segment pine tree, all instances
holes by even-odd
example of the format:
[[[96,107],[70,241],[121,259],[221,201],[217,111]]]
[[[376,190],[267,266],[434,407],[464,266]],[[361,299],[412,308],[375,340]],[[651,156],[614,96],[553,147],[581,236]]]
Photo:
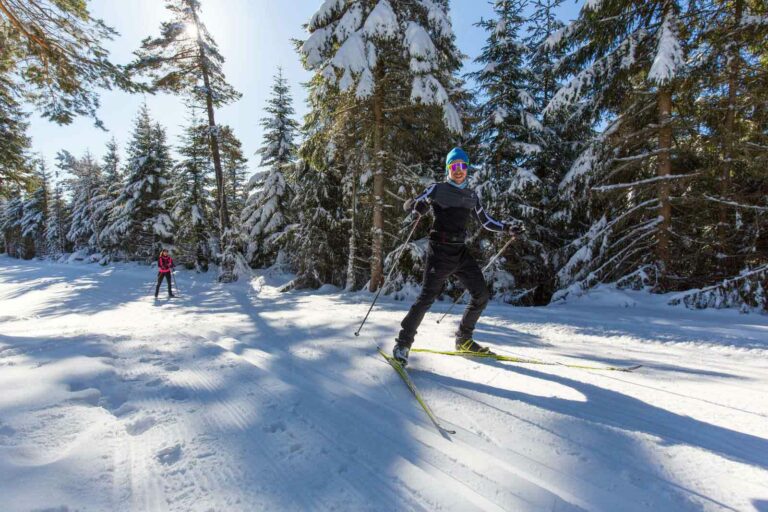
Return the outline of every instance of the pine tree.
[[[177,259],[183,264],[200,272],[207,271],[211,255],[210,234],[212,230],[212,203],[208,196],[213,184],[211,163],[206,124],[200,119],[193,116],[180,140],[178,151],[181,158],[174,169],[169,200],[171,207],[171,215],[176,227],[175,238],[175,245],[177,249]]]
[[[293,283],[294,288],[316,288],[326,283],[339,283],[344,266],[344,236],[341,228],[342,214],[339,178],[331,172],[321,172],[312,168],[304,161],[297,163],[297,192],[291,204],[293,210],[297,215],[297,223],[291,227],[293,231],[289,239],[288,246],[296,271],[297,276]]]
[[[523,238],[526,255],[508,259],[512,262],[523,262],[531,267],[525,270],[513,269],[521,288],[515,293],[525,302],[544,305],[549,302],[555,290],[555,269],[561,268],[563,252],[561,248],[563,240],[572,240],[580,234],[580,227],[587,223],[586,212],[582,205],[559,193],[560,184],[577,158],[593,135],[590,121],[580,114],[577,108],[562,109],[544,115],[545,108],[562,85],[557,74],[557,65],[565,55],[553,42],[565,27],[557,17],[555,12],[563,0],[533,0],[533,11],[529,19],[528,34],[524,41],[527,47],[529,68],[527,89],[533,98],[535,115],[541,123],[541,128],[537,133],[539,151],[530,157],[528,165],[539,181],[537,207],[529,217],[527,236]]]
[[[83,251],[88,254],[98,251],[98,247],[90,244],[93,240],[98,239],[97,222],[97,217],[94,210],[95,201],[102,189],[103,183],[100,168],[90,153],[86,153],[82,158],[76,158],[64,150],[59,152],[57,156],[58,166],[61,171],[71,176],[66,182],[71,197],[70,212],[70,226],[66,236],[68,241],[72,243],[74,251]]]
[[[680,3],[672,0],[634,1],[621,3],[595,0],[585,4],[578,19],[558,34],[556,47],[570,51],[559,67],[561,73],[574,75],[555,95],[544,112],[551,115],[563,108],[578,109],[575,118],[588,117],[592,123],[604,122],[606,128],[584,150],[561,183],[561,192],[572,201],[589,205],[591,228],[569,244],[571,257],[558,273],[559,297],[602,281],[616,280],[641,268],[646,276],[654,273],[656,289],[671,288],[672,185],[691,177],[682,164],[673,169],[673,162],[683,162],[686,149],[674,143],[673,132],[681,128],[672,117],[674,95],[684,73],[684,52],[689,36],[680,21],[682,7]]]
[[[289,207],[291,192],[286,181],[286,176],[293,164],[297,149],[295,138],[299,123],[292,119],[294,111],[288,85],[282,74],[282,69],[278,69],[278,73],[274,78],[271,96],[266,111],[268,115],[260,121],[264,131],[263,146],[257,151],[261,158],[260,165],[268,170],[256,174],[249,182],[250,194],[243,212],[242,228],[248,245],[246,259],[254,266],[268,266],[274,263],[281,238],[285,235],[285,229],[290,224]]]
[[[173,164],[164,129],[157,123],[153,123],[146,105],[143,104],[136,119],[131,140],[128,145],[125,171],[125,182],[111,215],[109,223],[102,233],[102,238],[113,252],[118,253],[129,259],[151,260],[158,253],[161,245],[169,243],[172,238],[173,225],[169,215],[165,196],[168,183],[169,172]]]
[[[28,153],[31,145],[31,141],[27,134],[28,125],[26,117],[14,95],[13,84],[9,77],[9,61],[0,57],[0,198],[11,197],[11,192],[20,187],[25,187],[31,176]]]
[[[479,85],[479,94],[483,98],[479,114],[480,123],[476,135],[481,149],[476,161],[482,166],[478,191],[484,199],[484,204],[493,211],[507,214],[520,205],[518,214],[530,214],[531,207],[526,204],[524,193],[528,187],[539,185],[539,181],[530,168],[530,157],[540,152],[542,147],[538,144],[539,133],[543,128],[534,114],[537,105],[527,87],[531,79],[530,72],[525,66],[527,49],[521,42],[520,31],[524,21],[521,14],[526,4],[519,0],[498,0],[494,3],[495,19],[483,20],[476,24],[488,32],[488,40],[476,62],[485,65],[483,69],[468,75]]]
[[[239,228],[241,215],[247,198],[247,165],[248,159],[244,156],[241,142],[234,133],[231,127],[222,124],[220,132],[220,146],[225,185],[225,193],[228,208],[237,232]]]
[[[41,257],[46,255],[46,246],[45,233],[47,221],[49,199],[50,195],[50,179],[44,160],[40,159],[35,162],[36,167],[34,180],[35,184],[33,192],[29,196],[23,206],[23,217],[21,221],[21,236],[30,238],[33,242],[34,246],[34,252],[37,257]]]
[[[694,31],[694,47],[698,49],[686,87],[692,89],[685,113],[702,121],[697,147],[703,148],[704,174],[695,184],[696,205],[686,210],[685,225],[699,227],[686,233],[695,243],[701,264],[690,269],[693,287],[734,276],[742,271],[768,261],[761,227],[768,211],[763,200],[768,192],[768,177],[765,172],[768,154],[768,111],[765,107],[768,101],[768,52],[763,45],[755,45],[754,41],[765,41],[768,37],[768,9],[763,2],[736,0],[732,2],[709,0],[701,3],[700,25]]]
[[[513,247],[514,256],[508,259],[499,259],[490,279],[494,284],[495,291],[508,300],[519,295],[519,291],[508,290],[508,286],[535,289],[542,277],[546,256],[542,246],[538,241],[543,227],[538,224],[548,216],[543,212],[549,196],[544,179],[549,170],[538,168],[538,159],[544,148],[546,131],[540,118],[541,105],[536,102],[536,78],[528,67],[531,51],[522,41],[523,17],[526,2],[519,0],[495,0],[494,5],[495,18],[477,23],[488,33],[487,42],[476,62],[485,67],[469,75],[478,85],[481,100],[475,137],[481,148],[477,160],[480,170],[473,182],[487,209],[502,218],[514,217],[524,221],[530,234],[526,244],[518,243]],[[485,258],[489,258],[505,244],[506,239],[481,231]],[[505,262],[512,262],[516,268],[510,268]],[[510,278],[510,269],[517,279]]]
[[[23,97],[41,110],[42,116],[60,124],[70,124],[76,115],[87,115],[97,120],[98,96],[96,88],[110,89],[117,87],[127,91],[135,91],[141,88],[132,82],[123,68],[109,61],[109,53],[103,46],[104,42],[111,40],[117,33],[100,20],[91,17],[85,0],[5,0],[0,5],[0,38],[3,51],[0,60],[0,75],[11,87],[10,97]]]
[[[688,188],[686,197],[676,203],[677,220],[675,235],[683,249],[684,263],[677,266],[681,288],[695,288],[675,301],[691,307],[733,307],[766,309],[768,305],[764,291],[768,283],[768,236],[764,228],[768,211],[764,199],[768,193],[768,178],[765,171],[768,160],[768,71],[768,48],[754,42],[768,39],[768,8],[764,2],[748,0],[725,1],[709,0],[698,4],[697,16],[687,19],[692,38],[688,71],[680,87],[685,93],[678,102],[678,115],[697,129],[684,132],[696,154],[682,163],[698,170],[698,175]]]
[[[34,253],[34,246],[32,242],[29,238],[22,235],[22,220],[24,216],[24,196],[20,189],[16,195],[3,203],[3,209],[0,213],[0,230],[3,234],[5,250],[8,255],[17,258],[29,259],[33,257]]]
[[[309,38],[300,45],[305,67],[316,74],[311,82],[310,102],[317,115],[310,116],[309,125],[331,124],[321,119],[346,114],[344,124],[336,123],[335,132],[355,133],[363,144],[366,157],[356,159],[371,163],[373,169],[352,169],[366,186],[370,180],[371,191],[359,203],[358,217],[364,210],[370,222],[370,290],[376,290],[383,283],[384,238],[389,225],[384,210],[389,196],[388,178],[404,165],[425,165],[425,161],[413,161],[414,153],[408,154],[410,148],[430,148],[439,140],[450,140],[450,133],[461,134],[461,117],[453,102],[458,93],[454,75],[460,65],[460,55],[455,46],[446,0],[405,0],[394,3],[387,0],[358,0],[347,2],[325,2],[308,23]],[[323,135],[307,127],[309,149],[301,154],[317,153]],[[339,111],[329,111],[328,104],[338,103]],[[343,152],[348,149],[333,146],[327,150]],[[316,166],[320,159],[313,156],[311,165]],[[447,148],[438,148],[443,155]]]
[[[90,246],[102,251],[109,248],[108,242],[102,234],[109,224],[112,214],[124,185],[122,172],[120,166],[120,160],[118,148],[116,141],[113,137],[106,147],[107,151],[102,160],[101,169],[102,185],[92,200],[92,210],[94,218],[94,230],[92,238],[89,242]],[[106,254],[101,260],[104,264],[109,260]]]
[[[148,73],[152,78],[151,90],[183,94],[200,106],[205,105],[208,121],[209,140],[216,179],[219,231],[222,248],[220,274],[219,279],[226,283],[237,279],[235,268],[236,256],[232,251],[236,249],[235,234],[230,231],[230,221],[225,192],[225,181],[220,148],[220,130],[215,121],[215,109],[238,99],[240,95],[226,80],[222,70],[223,58],[216,43],[200,19],[200,0],[167,0],[166,7],[171,13],[171,21],[162,23],[160,38],[146,38],[142,43],[142,48],[136,52],[138,58],[131,66],[138,71]]]
[[[59,179],[58,170],[54,171],[54,180],[53,191],[48,204],[47,222],[45,228],[45,235],[46,254],[51,258],[56,259],[65,253],[68,249],[66,239],[66,234],[68,231],[68,214],[63,197],[61,182]]]

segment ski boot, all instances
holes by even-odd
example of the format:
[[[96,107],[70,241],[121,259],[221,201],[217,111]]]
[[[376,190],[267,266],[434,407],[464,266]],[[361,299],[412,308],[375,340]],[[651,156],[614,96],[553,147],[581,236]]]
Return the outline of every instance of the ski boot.
[[[410,349],[410,344],[408,344],[397,339],[394,347],[392,352],[394,359],[399,362],[403,368],[407,366]]]
[[[456,351],[461,352],[470,352],[484,354],[494,355],[488,347],[484,347],[480,345],[470,338],[469,339],[457,338],[456,337],[455,344]]]

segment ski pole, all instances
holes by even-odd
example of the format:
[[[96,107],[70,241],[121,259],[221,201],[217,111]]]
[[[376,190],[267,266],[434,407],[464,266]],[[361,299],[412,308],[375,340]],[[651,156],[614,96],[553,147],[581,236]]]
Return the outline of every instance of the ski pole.
[[[414,233],[421,219],[420,215],[414,223],[412,228],[408,236],[403,244],[399,253],[393,261],[392,266],[383,283],[379,288],[373,301],[370,306],[368,311],[365,316],[358,329],[354,334],[358,336],[381,292],[389,282],[392,272],[397,265],[404,250]]]
[[[509,240],[506,243],[496,255],[494,255],[485,267],[480,271],[484,274],[490,267],[503,253],[510,244],[510,243],[516,239],[516,236],[511,236]],[[463,293],[456,299],[455,299],[450,307],[437,322],[438,324],[451,312],[453,308],[462,297],[466,294],[467,290],[465,289]]]
[[[177,284],[175,277],[175,273],[172,268],[171,270],[171,274],[175,288],[177,293],[176,294],[177,296],[180,295],[180,291]]]

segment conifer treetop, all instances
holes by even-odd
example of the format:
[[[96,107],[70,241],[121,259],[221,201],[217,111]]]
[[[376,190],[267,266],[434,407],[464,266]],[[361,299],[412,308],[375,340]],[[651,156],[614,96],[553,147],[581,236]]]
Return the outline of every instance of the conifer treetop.
[[[203,71],[207,72],[214,106],[218,107],[237,100],[241,95],[227,82],[222,69],[225,60],[219,51],[217,44],[200,18],[200,2],[196,0],[167,0],[166,7],[171,13],[171,20],[161,23],[160,37],[143,39],[141,48],[135,52],[136,60],[130,65],[130,69],[145,73],[151,78],[150,90],[188,94],[203,103],[208,92],[203,84]]]
[[[415,104],[442,106],[444,124],[453,132],[462,133],[460,114],[450,100],[451,78],[445,71],[445,62],[460,63],[461,55],[452,44],[455,37],[451,26],[446,2],[427,0],[404,0],[393,3],[388,0],[364,1],[326,0],[312,17],[307,27],[310,35],[299,47],[307,68],[317,72],[332,86],[338,86],[341,91],[352,91],[358,99],[364,100],[373,96],[375,87],[374,72],[380,62],[383,47],[393,48],[408,60],[411,86],[410,101]]]

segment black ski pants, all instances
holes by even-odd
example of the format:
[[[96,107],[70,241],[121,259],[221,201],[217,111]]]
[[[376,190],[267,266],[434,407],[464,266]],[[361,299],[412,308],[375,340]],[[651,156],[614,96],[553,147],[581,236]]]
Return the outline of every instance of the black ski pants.
[[[169,296],[172,295],[171,280],[171,272],[158,272],[158,276],[156,288],[155,293],[155,297],[157,297],[159,292],[160,287],[163,279],[167,279],[168,292]]]
[[[482,312],[488,304],[490,294],[482,272],[465,244],[452,244],[429,241],[421,293],[401,323],[402,329],[398,337],[399,341],[409,344],[413,343],[417,330],[425,315],[441,291],[446,280],[450,275],[455,275],[471,295],[471,300],[465,310],[457,332],[456,337],[463,340],[471,338],[476,324]]]

